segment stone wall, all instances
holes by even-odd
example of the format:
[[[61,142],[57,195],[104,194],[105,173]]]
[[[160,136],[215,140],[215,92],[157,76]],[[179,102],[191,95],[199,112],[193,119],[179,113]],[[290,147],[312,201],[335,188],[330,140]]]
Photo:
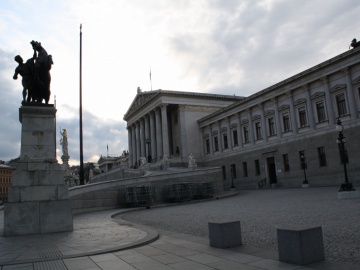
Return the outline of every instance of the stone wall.
[[[219,193],[223,191],[223,185],[221,168],[203,168],[195,170],[189,170],[181,172],[174,172],[174,171],[159,175],[152,175],[130,178],[120,179],[97,183],[74,187],[69,189],[69,195],[72,205],[73,214],[109,209],[118,208],[125,205],[123,200],[125,188],[137,186],[151,186],[155,187],[156,193],[156,199],[155,203],[159,203],[164,202],[164,190],[168,185],[178,183],[190,183],[205,182],[212,183],[215,188],[215,192]]]

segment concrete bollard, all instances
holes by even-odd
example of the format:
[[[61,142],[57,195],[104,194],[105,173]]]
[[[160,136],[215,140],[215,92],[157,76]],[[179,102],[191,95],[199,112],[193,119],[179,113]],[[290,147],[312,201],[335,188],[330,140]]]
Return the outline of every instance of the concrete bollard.
[[[279,261],[300,265],[306,265],[315,262],[324,260],[325,257],[324,252],[322,229],[321,227],[313,227],[315,228],[277,229],[277,236],[279,256]]]
[[[229,222],[208,222],[209,234],[210,246],[218,248],[227,248],[237,246],[242,244],[241,232],[240,221],[233,221]]]

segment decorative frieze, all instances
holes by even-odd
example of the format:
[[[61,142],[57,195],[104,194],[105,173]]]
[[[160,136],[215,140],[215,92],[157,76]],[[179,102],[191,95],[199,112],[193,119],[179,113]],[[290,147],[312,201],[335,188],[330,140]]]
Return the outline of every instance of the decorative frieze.
[[[179,111],[183,111],[198,112],[209,112],[211,113],[219,110],[221,107],[202,106],[188,105],[179,105]]]

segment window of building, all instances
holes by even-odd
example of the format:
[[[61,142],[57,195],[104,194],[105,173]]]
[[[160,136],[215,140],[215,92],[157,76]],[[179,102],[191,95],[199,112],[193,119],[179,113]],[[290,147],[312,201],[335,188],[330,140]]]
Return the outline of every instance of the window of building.
[[[285,172],[290,171],[289,161],[288,154],[283,154],[283,160],[284,170]]]
[[[326,157],[324,149],[324,147],[318,147],[317,149],[318,153],[319,165],[321,167],[325,167],[327,165],[326,162]]]
[[[347,113],[345,97],[345,94],[343,93],[336,96],[336,102],[338,111],[338,115],[341,116],[346,115]]]
[[[262,139],[261,126],[260,122],[256,122],[255,125],[256,140],[258,140]]]
[[[243,129],[244,135],[243,133],[244,137],[244,143],[248,143],[250,142],[249,137],[249,131],[248,126],[244,126]]]
[[[247,177],[248,175],[247,162],[244,162],[242,163],[243,167],[243,173],[244,177]]]
[[[326,121],[326,117],[325,110],[324,102],[322,100],[321,102],[317,102],[316,104],[316,108],[318,120],[319,123]]]
[[[209,139],[206,139],[205,143],[206,145],[206,153],[209,154],[210,154],[210,143]]]
[[[223,134],[224,149],[228,149],[228,138],[226,133]]]
[[[307,122],[306,113],[305,107],[301,107],[301,109],[300,107],[298,111],[299,115],[299,121],[300,127],[305,127],[307,126]]]
[[[232,131],[233,139],[234,146],[238,146],[238,137],[237,130],[235,129]]]
[[[275,133],[275,125],[274,118],[272,117],[268,119],[269,135],[269,136],[273,136],[277,135]]]
[[[235,179],[236,177],[236,165],[234,164],[229,165],[231,166],[231,170],[232,178]]]
[[[218,138],[216,135],[214,138],[214,151],[219,151]]]
[[[288,114],[284,114],[283,117],[283,122],[284,132],[289,132],[290,130],[290,119]]]
[[[223,180],[226,180],[226,167],[224,166],[222,166],[222,168]]]
[[[260,175],[260,163],[258,159],[254,161],[255,169],[255,173],[256,175]]]

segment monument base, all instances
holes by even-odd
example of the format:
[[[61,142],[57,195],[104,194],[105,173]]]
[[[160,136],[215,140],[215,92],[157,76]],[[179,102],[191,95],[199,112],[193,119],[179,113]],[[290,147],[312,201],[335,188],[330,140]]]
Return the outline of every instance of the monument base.
[[[4,232],[5,236],[20,235],[39,234],[70,231],[73,231],[73,223],[71,203],[68,196],[68,188],[64,182],[64,172],[56,160],[55,131],[55,115],[56,111],[54,107],[49,105],[45,106],[36,106],[24,106],[20,108],[20,115],[19,119],[22,124],[21,147],[20,159],[13,174],[12,185],[8,190],[8,201],[4,207]]]

